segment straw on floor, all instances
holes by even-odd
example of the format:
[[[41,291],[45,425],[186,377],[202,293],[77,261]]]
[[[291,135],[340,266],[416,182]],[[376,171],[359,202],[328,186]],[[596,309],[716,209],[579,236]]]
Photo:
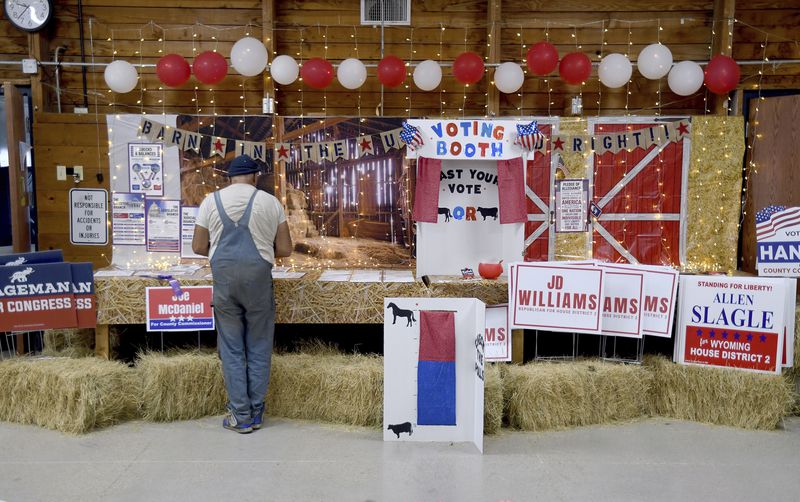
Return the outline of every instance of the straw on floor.
[[[652,384],[652,374],[640,366],[606,363],[598,361],[577,361],[565,363],[532,363],[520,366],[509,365],[503,379],[508,423],[513,428],[536,431],[628,420],[649,415],[648,397]]]
[[[131,418],[136,414],[136,398],[138,391],[133,371],[124,364],[92,358],[73,359],[69,358],[14,358],[0,363],[0,420],[36,425],[69,433],[83,433]]]
[[[739,427],[747,429],[774,429],[790,411],[793,401],[793,391],[787,380],[778,375],[756,374],[732,369],[710,368],[674,364],[666,358],[650,356],[645,359],[645,367],[654,373],[654,384],[652,396],[653,414],[680,419]]]

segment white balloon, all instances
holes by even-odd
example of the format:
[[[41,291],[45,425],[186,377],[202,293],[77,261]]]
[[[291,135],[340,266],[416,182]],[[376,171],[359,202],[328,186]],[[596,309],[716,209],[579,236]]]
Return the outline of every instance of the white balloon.
[[[598,70],[599,79],[606,87],[613,88],[618,88],[623,86],[630,80],[632,73],[632,65],[628,58],[622,54],[614,53],[606,56],[601,60]]]
[[[104,72],[105,82],[111,90],[117,93],[126,93],[131,91],[136,87],[138,80],[138,74],[136,68],[125,60],[117,60],[110,63],[106,68]]]
[[[671,69],[673,62],[673,57],[670,49],[666,46],[659,43],[646,46],[640,53],[637,60],[637,66],[640,74],[646,78],[656,80],[665,76]]]
[[[524,73],[520,65],[512,62],[507,62],[499,65],[496,69],[494,76],[494,82],[499,91],[507,94],[516,92],[521,88],[524,82]]]
[[[356,89],[362,86],[366,80],[367,76],[367,71],[365,66],[359,59],[353,58],[348,58],[340,63],[337,70],[337,78],[341,85],[347,89]]]
[[[275,58],[270,66],[271,77],[279,84],[284,85],[292,84],[299,77],[299,67],[295,59],[287,55],[280,55]]]
[[[438,87],[441,82],[442,76],[442,71],[440,66],[436,61],[430,60],[425,60],[418,64],[415,69],[413,75],[413,79],[416,86],[423,91],[430,91]]]
[[[267,65],[268,55],[267,49],[261,41],[253,37],[246,37],[237,41],[232,48],[230,56],[232,67],[243,76],[254,76],[263,72]]]
[[[696,93],[701,87],[704,80],[704,72],[698,64],[692,61],[684,61],[674,65],[669,73],[668,80],[669,88],[676,94],[682,96],[686,96]]]

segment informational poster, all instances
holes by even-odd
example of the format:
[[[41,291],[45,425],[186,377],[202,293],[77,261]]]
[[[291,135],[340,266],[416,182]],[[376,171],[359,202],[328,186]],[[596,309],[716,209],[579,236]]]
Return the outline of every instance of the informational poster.
[[[163,158],[162,154],[163,144],[159,143],[129,143],[128,148],[128,164],[129,192],[134,193],[142,193],[148,196],[164,196]]]
[[[191,286],[181,288],[182,293],[177,297],[172,287],[146,287],[146,319],[147,331],[191,331],[214,330],[214,319],[212,306],[213,290],[212,286]]]
[[[556,232],[563,233],[575,233],[588,231],[588,205],[589,201],[588,190],[589,183],[587,179],[565,179],[557,182],[555,189],[555,204]]]
[[[644,275],[644,284],[641,304],[642,330],[643,335],[671,338],[674,320],[674,316],[677,294],[679,275],[678,271],[670,267],[643,265],[605,264],[601,265],[607,270],[619,270],[634,271]]]
[[[103,189],[81,189],[73,188],[69,192],[70,232],[70,242],[75,245],[104,245],[108,243],[108,218],[107,191]]]
[[[484,352],[485,306],[481,301],[470,298],[384,298],[384,412],[383,441],[462,442],[472,443],[483,452]],[[443,348],[426,345],[421,336],[421,321],[423,312],[445,314],[451,314],[454,331],[454,358],[452,352],[440,365],[451,371],[454,363],[454,378],[444,379],[428,378],[426,382],[420,382],[420,377],[426,377],[420,371],[421,361],[429,362],[431,350]],[[420,403],[420,384],[425,385],[424,393],[431,394],[441,390],[438,385],[451,385],[455,379],[455,394],[446,396],[455,400],[455,425],[424,425],[427,421],[425,416],[420,417]]]
[[[800,207],[770,206],[758,212],[756,216],[757,268],[759,276],[800,277]]]
[[[679,320],[676,341],[675,360],[680,363],[734,368],[748,371],[779,374],[781,370],[786,321],[786,295],[795,296],[795,291],[788,291],[789,281],[776,278],[710,276],[682,276],[680,281]]]
[[[509,321],[511,329],[538,329],[560,332],[602,334],[602,303],[604,287],[604,271],[602,267],[574,265],[559,266],[556,261],[546,263],[515,263],[509,282]]]
[[[145,245],[145,231],[146,227],[145,214],[145,195],[140,193],[114,193],[112,196],[112,231],[113,243],[116,245]]]
[[[434,275],[461,276],[465,267],[477,272],[480,262],[496,263],[502,260],[506,263],[518,261],[522,255],[524,247],[524,223],[500,224],[497,162],[451,160],[442,162],[438,209],[438,223],[417,223],[417,276]]]
[[[181,258],[189,258],[196,259],[207,258],[204,256],[195,254],[192,249],[192,242],[194,233],[194,229],[199,207],[195,206],[181,206]]]
[[[642,302],[644,279],[642,273],[631,270],[605,269],[604,278],[605,280],[602,303],[603,318],[602,325],[604,335],[638,338],[642,338]]]
[[[485,341],[485,357],[487,362],[507,361],[511,361],[511,352],[512,343],[511,333],[508,327],[508,305],[494,305],[490,306],[486,306],[486,323],[484,339]]]
[[[146,219],[146,248],[148,252],[169,252],[176,253],[180,251],[180,201],[173,200],[145,199]]]

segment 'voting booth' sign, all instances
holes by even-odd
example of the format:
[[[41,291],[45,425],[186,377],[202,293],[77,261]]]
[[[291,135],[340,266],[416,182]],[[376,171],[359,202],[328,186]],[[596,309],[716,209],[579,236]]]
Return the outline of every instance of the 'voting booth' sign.
[[[182,292],[178,297],[171,287],[146,287],[147,325],[147,331],[189,331],[214,330],[214,321],[212,305],[213,291],[212,286],[192,286],[181,288]]]
[[[676,339],[675,359],[681,363],[734,368],[756,372],[781,373],[786,311],[787,280],[746,277],[698,276],[682,276],[680,286],[679,324]]]

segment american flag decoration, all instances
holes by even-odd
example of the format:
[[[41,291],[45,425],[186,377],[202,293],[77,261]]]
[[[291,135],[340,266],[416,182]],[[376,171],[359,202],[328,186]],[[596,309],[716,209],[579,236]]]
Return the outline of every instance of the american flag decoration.
[[[424,141],[422,136],[418,129],[407,122],[404,122],[400,134],[402,141],[412,150],[416,150],[416,148],[424,144]]]
[[[795,207],[787,209],[785,206],[771,205],[757,212],[756,217],[756,236],[757,240],[766,239],[775,236],[778,230],[782,228],[800,223],[800,207]]]
[[[536,148],[537,143],[544,138],[539,129],[537,121],[533,121],[528,124],[516,124],[517,132],[517,137],[514,143],[527,150],[531,151]]]

